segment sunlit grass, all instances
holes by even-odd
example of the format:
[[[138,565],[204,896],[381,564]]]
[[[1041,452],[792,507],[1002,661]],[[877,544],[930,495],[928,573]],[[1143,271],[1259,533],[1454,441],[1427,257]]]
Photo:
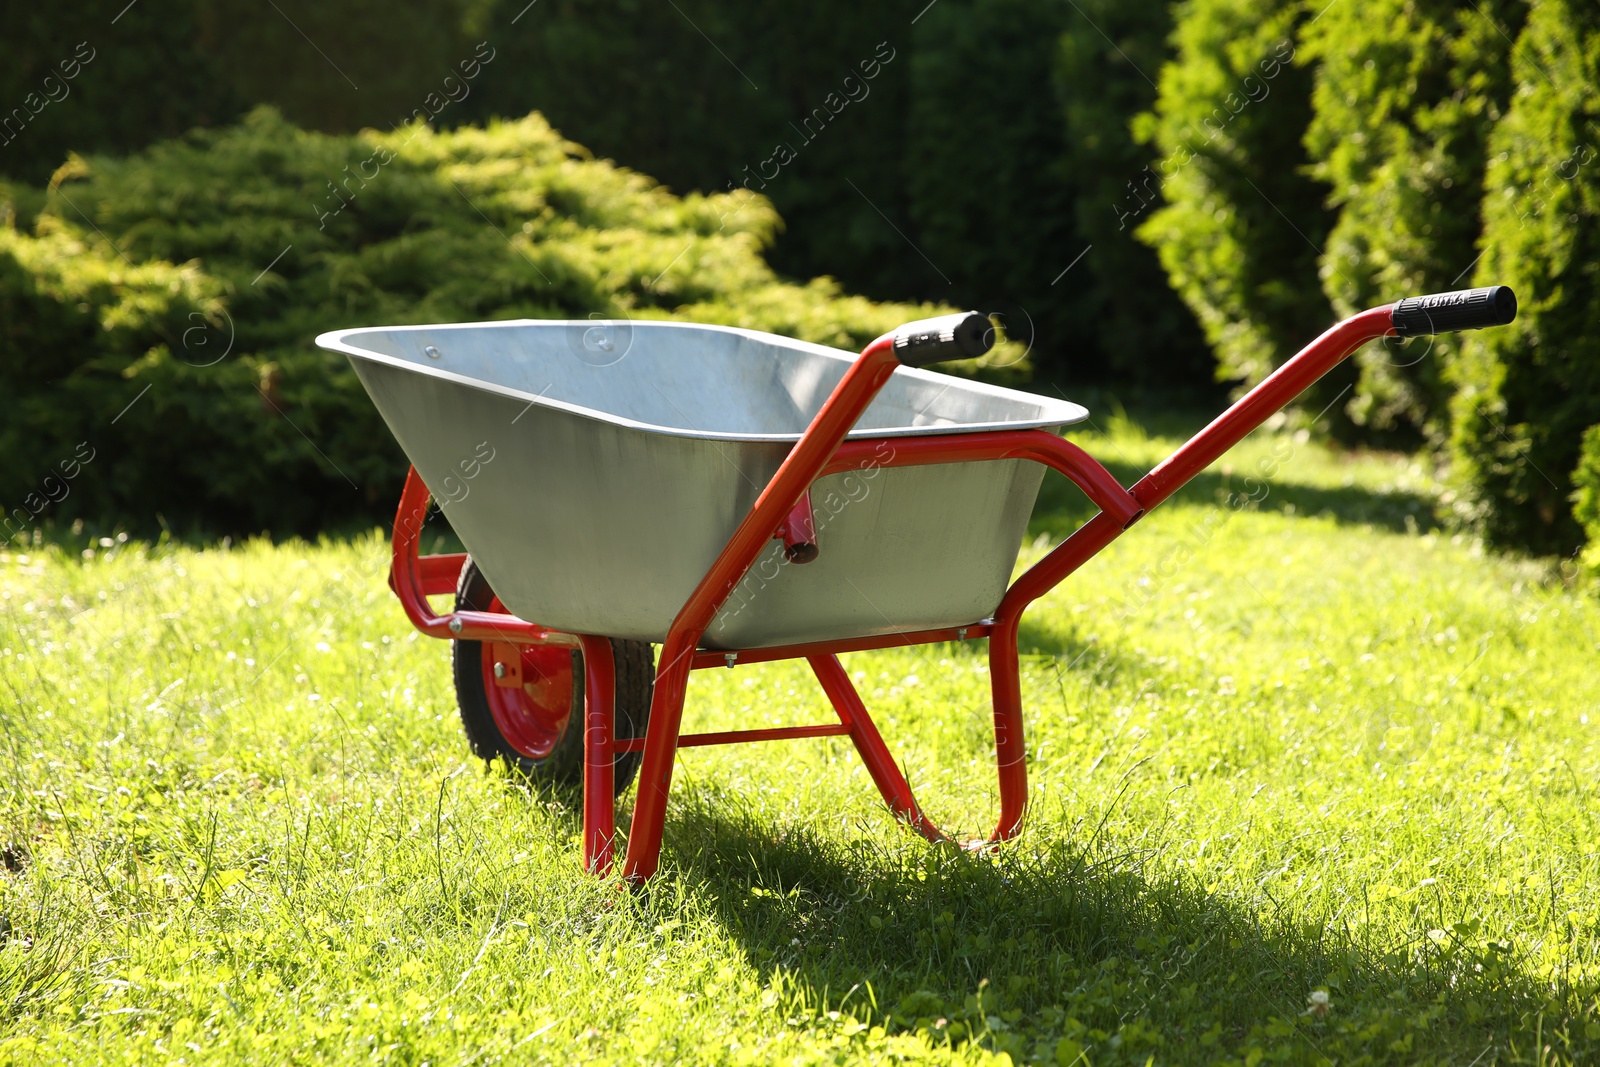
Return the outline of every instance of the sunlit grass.
[[[444,644],[412,634],[384,585],[381,540],[207,549],[129,544],[13,549],[0,565],[0,833],[9,844],[0,873],[0,1057],[19,1062],[701,1062],[980,1061],[996,1054],[1039,1063],[1586,1063],[1600,1050],[1600,827],[1597,823],[1600,607],[1532,563],[1497,559],[1435,527],[1430,475],[1405,456],[1337,454],[1286,434],[1253,439],[1038,605],[1022,635],[1034,803],[1021,841],[987,857],[930,846],[890,820],[846,742],[834,739],[685,752],[679,759],[663,872],[644,899],[582,875],[572,803],[513,785],[470,758],[457,724]],[[995,811],[986,661],[975,644],[848,656],[847,665],[933,817],[963,837],[984,834]],[[828,709],[803,668],[782,664],[695,675],[686,729],[824,719]],[[1129,481],[1177,443],[1120,418],[1074,435]],[[1086,512],[1052,484],[1034,521],[1033,559]]]

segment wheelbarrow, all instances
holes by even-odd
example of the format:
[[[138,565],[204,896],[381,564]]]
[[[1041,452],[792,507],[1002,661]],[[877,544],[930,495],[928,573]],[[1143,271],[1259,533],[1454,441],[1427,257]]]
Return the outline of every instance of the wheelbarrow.
[[[473,751],[538,779],[582,789],[584,865],[608,873],[616,859],[615,800],[636,772],[639,782],[621,873],[636,882],[656,872],[675,757],[681,747],[847,735],[892,812],[932,841],[944,837],[923,812],[839,659],[842,652],[988,639],[1000,812],[990,843],[1017,835],[1028,803],[1017,633],[1024,610],[1369,339],[1503,326],[1516,316],[1514,293],[1499,286],[1408,299],[1359,313],[1331,327],[1128,489],[1058,430],[1087,416],[1079,405],[926,371],[928,365],[984,355],[996,336],[988,319],[974,311],[914,322],[876,339],[858,355],[750,330],[669,322],[521,321],[340,330],[317,337],[319,346],[345,354],[411,463],[393,529],[390,586],[420,633],[451,641],[458,707]],[[834,708],[838,722],[686,734],[679,729],[691,671],[804,658]],[[1067,476],[1100,510],[1013,582],[1009,581],[1045,467]],[[422,527],[436,504],[468,552],[419,556]],[[454,593],[453,611],[436,613],[427,597]]]

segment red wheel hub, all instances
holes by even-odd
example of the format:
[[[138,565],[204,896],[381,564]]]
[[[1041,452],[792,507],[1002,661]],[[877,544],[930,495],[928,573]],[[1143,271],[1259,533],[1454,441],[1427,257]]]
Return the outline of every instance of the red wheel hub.
[[[535,761],[549,756],[566,731],[571,714],[574,692],[574,653],[570,648],[551,645],[518,646],[486,642],[482,644],[482,666],[485,695],[493,719],[504,739],[519,754]],[[496,597],[490,610],[503,613],[504,609]]]

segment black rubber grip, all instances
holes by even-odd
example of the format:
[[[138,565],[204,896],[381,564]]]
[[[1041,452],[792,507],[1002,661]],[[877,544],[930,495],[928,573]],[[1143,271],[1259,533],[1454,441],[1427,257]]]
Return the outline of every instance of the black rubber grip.
[[[1503,285],[1403,299],[1395,304],[1392,313],[1392,323],[1396,334],[1400,336],[1429,335],[1509,324],[1516,317],[1517,303],[1515,295],[1509,287]]]
[[[893,332],[894,353],[902,365],[913,367],[922,367],[941,362],[979,357],[987,353],[994,343],[996,331],[986,316],[974,311],[916,321],[900,327]]]

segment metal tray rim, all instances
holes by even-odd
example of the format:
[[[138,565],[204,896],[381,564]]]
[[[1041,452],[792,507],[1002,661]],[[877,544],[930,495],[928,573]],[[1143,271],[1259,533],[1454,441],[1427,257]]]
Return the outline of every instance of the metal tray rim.
[[[795,442],[802,436],[799,432],[763,434],[688,429],[638,421],[608,412],[567,402],[356,346],[352,342],[362,334],[523,326],[559,328],[594,325],[590,320],[511,319],[469,323],[413,324],[389,327],[355,327],[321,333],[314,342],[325,350],[464,385],[579,416],[660,435],[698,439],[756,442]],[[1072,402],[915,368],[900,367],[894,373],[947,384],[961,389],[1040,405],[1046,410],[1034,419],[912,427],[895,427],[851,430],[848,438],[884,438],[1054,427],[1078,423],[1088,417],[1087,409]],[[805,351],[848,363],[853,362],[857,355],[815,343],[738,327],[659,320],[633,320],[640,325],[724,332],[762,342]]]

